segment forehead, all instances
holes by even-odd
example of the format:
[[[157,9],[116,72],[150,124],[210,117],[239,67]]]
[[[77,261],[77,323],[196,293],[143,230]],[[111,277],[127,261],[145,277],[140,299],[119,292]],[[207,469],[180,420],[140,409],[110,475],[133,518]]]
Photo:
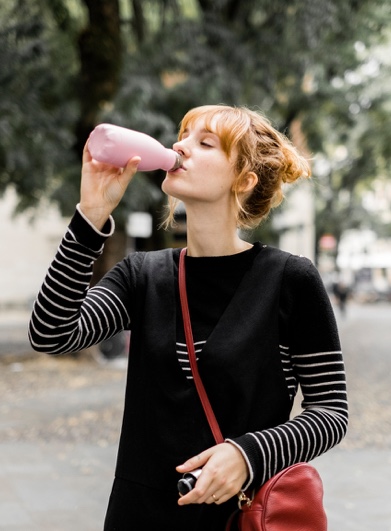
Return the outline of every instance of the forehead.
[[[249,114],[243,109],[226,106],[212,105],[208,106],[203,106],[192,109],[183,118],[179,132],[179,140],[185,131],[196,127],[204,128],[216,134],[219,138],[223,149],[228,155],[237,148],[239,143],[249,130],[251,126],[251,120]]]
[[[232,142],[236,144],[239,139],[248,131],[251,126],[251,121],[250,114],[245,109],[232,107],[221,105],[207,105],[205,106],[197,107],[189,111],[184,117],[181,123],[179,134],[182,134],[184,129],[188,129],[194,126],[196,122],[202,121],[203,127],[217,134],[221,139],[225,139],[230,143]]]
[[[182,120],[179,135],[182,135],[185,131],[194,130],[198,130],[202,132],[211,132],[216,134],[220,136],[221,130],[219,126],[219,119],[218,115],[214,114],[206,113],[197,115],[197,114],[188,115]]]

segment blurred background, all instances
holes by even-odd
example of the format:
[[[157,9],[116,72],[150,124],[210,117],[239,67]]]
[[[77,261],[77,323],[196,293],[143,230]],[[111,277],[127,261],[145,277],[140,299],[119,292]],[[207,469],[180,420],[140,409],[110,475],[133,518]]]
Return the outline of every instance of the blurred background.
[[[99,482],[101,458],[112,464],[118,435],[128,336],[120,337],[89,352],[52,360],[31,353],[26,337],[26,327],[35,295],[78,201],[82,147],[97,123],[108,122],[148,133],[169,148],[175,140],[180,120],[189,108],[203,104],[224,103],[259,109],[311,159],[313,178],[287,191],[285,202],[256,230],[242,235],[250,241],[259,240],[311,258],[318,267],[337,313],[350,381],[352,418],[351,431],[341,451],[370,451],[372,471],[377,458],[382,477],[390,477],[391,421],[389,383],[391,364],[389,357],[391,306],[391,2],[387,0],[41,0],[0,0],[0,390],[5,397],[0,412],[0,450],[17,452],[15,441],[52,443],[53,457],[69,463],[65,449],[83,452],[79,472]],[[185,238],[186,213],[179,212],[177,229],[159,230],[166,202],[160,188],[164,172],[138,173],[115,215],[117,229],[95,267],[94,282],[129,251],[183,245]],[[0,504],[0,529],[28,531],[47,528],[33,513],[34,484],[16,487],[17,472],[4,471],[0,464],[0,478],[11,478],[18,495]],[[356,498],[334,515],[333,530],[391,531],[391,512],[377,523],[356,512],[363,505]],[[99,529],[99,525],[86,520],[81,527],[66,512],[70,528]],[[110,452],[92,463],[80,441],[92,452]],[[32,510],[24,514],[17,501],[24,495]],[[47,529],[64,531],[69,527],[52,522]],[[359,476],[357,459],[346,474]],[[109,479],[98,503],[104,509]],[[47,405],[57,410],[57,417],[48,419]],[[336,456],[338,470],[349,460]],[[352,492],[352,484],[341,487],[341,493]],[[100,515],[91,506],[84,514]],[[38,452],[35,464],[37,471],[42,460]],[[391,482],[380,489],[390,492]],[[47,475],[59,473],[55,466]],[[113,466],[106,467],[110,479]]]
[[[329,286],[341,280],[359,301],[390,299],[391,271],[391,189],[389,164],[391,153],[391,9],[389,0],[350,0],[342,3],[331,0],[217,0],[29,0],[0,0],[0,221],[1,253],[0,310],[30,305],[78,198],[82,149],[91,130],[100,122],[110,122],[151,134],[169,148],[175,140],[180,119],[189,108],[206,103],[244,104],[261,110],[312,160],[313,180],[287,193],[287,201],[256,231],[245,237],[266,241],[314,259]],[[138,174],[116,214],[117,230],[96,270],[97,278],[131,247],[150,249],[173,245],[184,235],[179,226],[176,234],[156,230],[163,216],[164,198],[159,188],[165,173]],[[151,216],[146,228],[129,222],[129,217],[140,212]]]

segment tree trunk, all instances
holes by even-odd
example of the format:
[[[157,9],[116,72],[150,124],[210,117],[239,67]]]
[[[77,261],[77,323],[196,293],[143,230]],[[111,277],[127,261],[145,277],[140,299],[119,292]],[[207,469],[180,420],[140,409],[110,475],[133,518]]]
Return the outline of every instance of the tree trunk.
[[[80,33],[79,40],[80,72],[79,89],[80,117],[76,127],[76,138],[75,149],[81,161],[84,146],[90,133],[97,123],[101,109],[111,101],[118,90],[122,60],[122,48],[119,5],[119,0],[84,0],[89,16],[88,26]],[[95,264],[92,284],[94,284],[124,255],[126,247],[126,234],[122,231],[118,230],[106,243],[104,252]]]
[[[111,101],[118,89],[122,60],[122,48],[119,4],[119,0],[83,0],[89,12],[89,23],[79,36],[80,70],[80,83],[79,87],[80,105],[80,118],[76,127],[76,142],[75,149],[81,159],[84,146],[91,131],[96,125],[100,110]]]

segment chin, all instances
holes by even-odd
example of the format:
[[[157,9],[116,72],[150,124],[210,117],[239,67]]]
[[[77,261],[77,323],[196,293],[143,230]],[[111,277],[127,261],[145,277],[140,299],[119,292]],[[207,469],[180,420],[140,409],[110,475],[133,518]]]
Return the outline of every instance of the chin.
[[[171,178],[167,175],[161,186],[162,191],[167,195],[179,200],[182,200],[183,195],[181,194],[178,186],[177,186],[174,178],[170,179]]]

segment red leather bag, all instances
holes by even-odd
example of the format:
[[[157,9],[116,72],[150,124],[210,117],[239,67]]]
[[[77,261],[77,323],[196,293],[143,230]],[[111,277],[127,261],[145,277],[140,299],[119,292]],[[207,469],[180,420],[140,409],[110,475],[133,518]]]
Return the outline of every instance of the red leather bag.
[[[255,494],[252,500],[242,502],[239,510],[231,516],[226,527],[226,531],[284,531],[327,531],[327,519],[323,504],[323,486],[321,478],[316,469],[307,463],[297,463],[283,470],[267,481]]]
[[[226,531],[327,531],[327,519],[323,504],[323,484],[319,474],[315,468],[307,463],[298,463],[286,468],[271,478],[251,496],[244,492],[239,492],[239,510],[234,513],[227,522]],[[181,250],[179,265],[179,288],[183,320],[190,365],[196,387],[211,429],[217,444],[225,441],[221,432],[198,371],[187,299],[185,276],[185,265],[184,260],[186,249]]]

